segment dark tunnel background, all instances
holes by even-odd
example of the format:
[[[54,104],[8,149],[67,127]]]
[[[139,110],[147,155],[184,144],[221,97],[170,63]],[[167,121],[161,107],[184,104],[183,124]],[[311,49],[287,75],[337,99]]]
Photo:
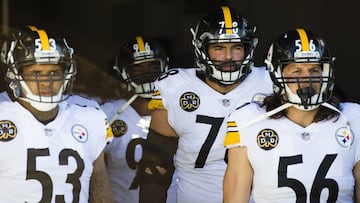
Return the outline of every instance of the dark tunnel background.
[[[360,87],[357,83],[359,74],[357,57],[360,46],[360,27],[357,20],[360,19],[360,8],[355,0],[336,1],[332,0],[305,0],[299,1],[277,0],[231,0],[225,1],[201,0],[71,0],[54,1],[50,0],[3,0],[1,5],[3,34],[5,24],[11,29],[31,24],[49,29],[66,37],[69,43],[75,50],[79,68],[79,73],[75,90],[96,97],[105,97],[113,95],[113,88],[107,87],[108,76],[104,75],[102,70],[112,65],[112,61],[121,43],[136,35],[141,35],[152,38],[156,38],[163,43],[170,57],[170,67],[193,66],[194,51],[191,42],[192,37],[189,28],[195,26],[198,20],[209,11],[218,6],[227,5],[237,8],[251,24],[257,27],[258,46],[255,52],[255,65],[259,66],[263,64],[263,60],[270,42],[282,32],[293,28],[302,27],[315,31],[325,38],[335,58],[336,90],[345,100],[360,102]]]

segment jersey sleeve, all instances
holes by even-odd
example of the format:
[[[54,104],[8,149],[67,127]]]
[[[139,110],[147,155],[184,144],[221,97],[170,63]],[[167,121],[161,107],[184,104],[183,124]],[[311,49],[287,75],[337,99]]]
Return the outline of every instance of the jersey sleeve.
[[[340,107],[343,115],[347,121],[345,121],[350,123],[351,134],[352,133],[354,141],[353,145],[355,148],[356,157],[355,158],[355,162],[356,162],[360,161],[360,121],[358,117],[358,116],[360,113],[360,105],[356,103],[347,102],[345,103],[341,103]]]
[[[104,149],[107,143],[111,142],[113,138],[113,134],[107,118],[105,113],[100,109],[98,109],[90,107],[86,107],[81,110],[84,112],[80,112],[78,113],[83,113],[86,120],[86,124],[85,129],[87,129],[89,135],[87,149],[88,154],[95,160],[100,154]]]
[[[148,105],[148,109],[151,110],[161,109],[165,109],[161,96],[161,94],[159,90],[155,90],[155,92],[153,94],[152,98],[149,102]]]
[[[224,147],[227,148],[231,148],[235,147],[240,146],[240,134],[237,128],[237,126],[236,121],[230,120],[228,120],[227,123],[227,130],[226,135],[224,141]]]
[[[95,99],[89,98],[84,97],[79,95],[73,94],[68,97],[66,101],[71,104],[74,104],[82,106],[90,106],[96,108],[100,108],[100,106],[98,102]]]
[[[259,116],[263,116],[264,110],[265,109],[261,109],[257,103],[253,103],[246,105],[236,110],[230,114],[227,120],[227,129],[226,134],[224,140],[224,147],[227,148],[231,148],[241,146],[246,146],[246,140],[248,139],[244,139],[247,133],[246,132],[248,126],[252,124],[254,120],[256,120]]]
[[[148,104],[148,110],[164,109],[168,110],[169,104],[170,103],[174,100],[173,96],[177,94],[175,93],[180,90],[178,89],[181,84],[181,83],[176,82],[183,80],[182,75],[183,69],[179,69],[173,68],[164,74],[164,75],[154,82],[155,88],[155,90],[152,96],[152,98]]]

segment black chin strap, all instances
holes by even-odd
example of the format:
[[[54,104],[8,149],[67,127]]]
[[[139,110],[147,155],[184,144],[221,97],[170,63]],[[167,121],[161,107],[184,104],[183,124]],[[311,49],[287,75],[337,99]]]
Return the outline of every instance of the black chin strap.
[[[300,97],[302,105],[304,106],[304,109],[308,109],[309,104],[311,101],[311,97],[315,95],[315,89],[311,87],[304,87],[306,88],[301,88],[297,89],[297,95]]]

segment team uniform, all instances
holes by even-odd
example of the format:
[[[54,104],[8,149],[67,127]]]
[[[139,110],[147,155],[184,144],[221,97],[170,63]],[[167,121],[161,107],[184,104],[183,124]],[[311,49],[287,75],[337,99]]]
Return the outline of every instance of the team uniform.
[[[106,146],[105,149],[107,168],[110,179],[114,201],[120,203],[120,202],[135,203],[139,203],[139,189],[137,188],[130,189],[131,186],[136,174],[136,165],[142,156],[142,150],[141,145],[132,145],[140,139],[146,139],[148,133],[151,116],[141,116],[129,105],[116,119],[112,125],[113,126],[114,138],[111,143]],[[119,100],[108,102],[102,105],[101,107],[110,120],[115,114],[119,107],[124,105],[127,101],[123,99],[119,99]],[[167,203],[176,203],[176,176],[174,176],[173,181],[168,191]]]
[[[100,108],[100,106],[98,102],[94,99],[84,97],[80,95],[74,94],[72,94],[65,100],[66,102],[75,104],[84,106],[88,106],[98,108]]]
[[[222,94],[213,89],[209,86],[197,76],[195,68],[172,69],[161,76],[155,83],[156,91],[149,107],[154,109],[164,107],[168,112],[168,121],[170,125],[176,132],[179,137],[178,147],[175,158],[175,164],[179,179],[178,186],[178,195],[177,202],[181,203],[198,202],[222,202],[222,186],[224,173],[226,168],[226,164],[224,160],[225,150],[223,146],[223,137],[226,132],[225,118],[236,108],[245,104],[253,100],[261,100],[266,93],[268,94],[272,92],[271,81],[268,74],[264,68],[257,68],[253,67],[252,71],[242,83],[236,88],[226,94]]]
[[[352,103],[342,103],[340,118],[314,123],[306,127],[301,127],[285,117],[274,119],[267,118],[246,127],[242,127],[247,122],[265,113],[265,110],[253,104],[240,109],[232,113],[228,120],[228,130],[225,142],[228,147],[246,146],[249,160],[254,172],[252,190],[253,200],[258,203],[267,202],[343,202],[354,202],[354,185],[353,168],[359,160],[360,150],[358,134],[360,134],[360,121],[357,116],[360,112],[360,106]],[[351,134],[347,128],[347,120],[351,126]]]
[[[3,101],[11,101],[10,97],[9,96],[6,91],[4,91],[0,93],[0,102]]]
[[[86,98],[82,96],[74,94],[71,94],[65,101],[68,103],[70,103],[79,105],[84,106],[88,106],[98,108],[100,108],[100,106],[97,102],[97,101],[92,99]],[[4,91],[0,93],[0,101],[12,101],[8,95],[9,94],[5,91]]]
[[[80,203],[88,202],[89,196],[89,184],[93,169],[93,163],[98,157],[104,148],[106,144],[112,137],[111,131],[107,124],[106,115],[100,110],[90,107],[82,107],[78,105],[72,105],[65,102],[59,103],[59,109],[57,117],[51,122],[46,125],[41,123],[26,109],[17,102],[9,101],[1,101],[0,106],[0,162],[5,164],[0,164],[0,172],[1,202],[82,202]]]

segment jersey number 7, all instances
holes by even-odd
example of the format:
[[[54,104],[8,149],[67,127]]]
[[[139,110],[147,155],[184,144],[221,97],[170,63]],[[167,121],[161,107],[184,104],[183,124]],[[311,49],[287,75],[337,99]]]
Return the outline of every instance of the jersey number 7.
[[[199,152],[199,154],[196,160],[195,164],[195,168],[203,168],[211,148],[214,143],[224,119],[224,117],[217,118],[201,115],[197,115],[196,120],[197,123],[201,123],[210,124],[211,128],[208,135]]]

